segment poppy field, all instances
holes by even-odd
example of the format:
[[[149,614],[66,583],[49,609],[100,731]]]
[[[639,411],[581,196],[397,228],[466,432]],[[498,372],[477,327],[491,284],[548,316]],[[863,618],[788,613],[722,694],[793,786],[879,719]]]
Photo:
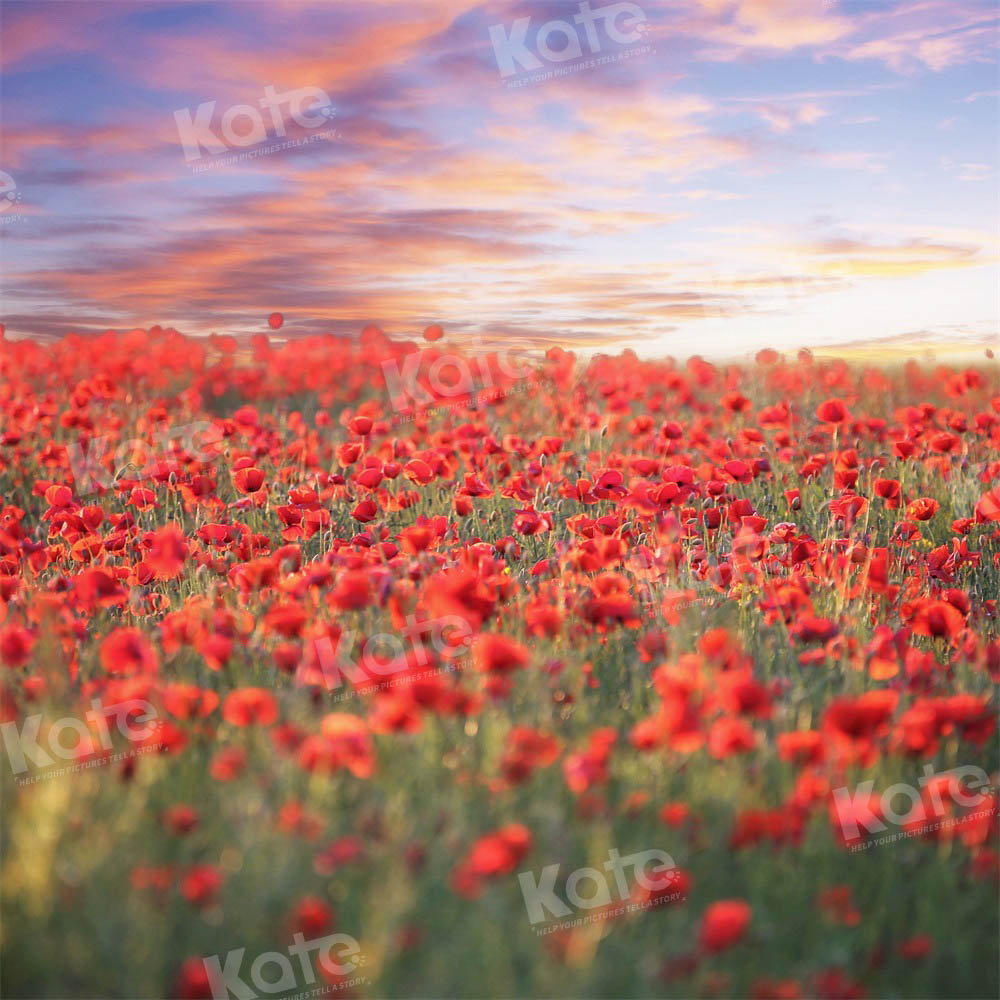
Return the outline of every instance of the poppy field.
[[[1000,384],[996,362],[870,366],[764,350],[744,364],[575,355],[555,347],[531,357],[465,348],[438,327],[402,342],[369,325],[357,336],[279,340],[276,313],[268,336],[187,338],[169,329],[0,342],[0,677],[2,889],[0,991],[7,997],[749,997],[761,999],[998,996],[997,682],[1000,677]]]

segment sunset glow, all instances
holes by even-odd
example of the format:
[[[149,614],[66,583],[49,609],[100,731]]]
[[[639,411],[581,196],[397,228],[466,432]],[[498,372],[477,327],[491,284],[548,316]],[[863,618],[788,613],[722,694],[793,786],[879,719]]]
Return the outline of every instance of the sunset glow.
[[[608,63],[596,63],[579,28],[580,59],[543,64],[565,74],[537,81],[517,63],[510,79],[490,36],[515,37],[518,18],[528,18],[528,44],[545,20],[578,18],[579,2],[338,1],[330,3],[6,3],[2,4],[2,167],[20,196],[2,215],[3,319],[10,337],[166,324],[190,334],[255,332],[275,308],[286,316],[282,334],[355,333],[368,321],[407,337],[438,321],[452,332],[590,349],[631,346],[641,354],[743,354],[754,349],[905,338],[917,343],[987,343],[996,336],[996,7],[972,1],[675,0],[643,3],[635,42],[620,43],[595,21],[595,39]],[[267,139],[187,161],[177,119],[212,101],[212,134],[233,106],[260,106],[269,88],[278,94],[318,87],[332,106],[321,128],[296,124],[286,104],[263,116]],[[251,118],[235,116],[232,135],[254,138]],[[634,28],[627,10],[616,21],[617,38]]]

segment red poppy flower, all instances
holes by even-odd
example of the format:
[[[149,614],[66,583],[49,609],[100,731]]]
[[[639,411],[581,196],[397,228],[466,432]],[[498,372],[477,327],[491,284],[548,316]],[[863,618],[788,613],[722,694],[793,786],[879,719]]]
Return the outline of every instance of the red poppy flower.
[[[263,688],[247,687],[234,690],[228,694],[223,704],[222,713],[224,719],[231,724],[242,727],[251,725],[270,726],[278,719],[278,705],[273,695]]]
[[[239,492],[245,495],[255,494],[262,490],[266,480],[266,475],[264,471],[253,467],[241,468],[233,474],[234,485]]]
[[[8,625],[0,629],[0,660],[6,666],[12,668],[20,667],[29,662],[35,641],[35,637],[27,630],[17,625]]]
[[[594,785],[606,782],[609,776],[608,767],[612,749],[617,740],[617,732],[608,726],[591,734],[587,748],[580,752],[569,754],[563,762],[564,777],[569,788],[576,795],[582,795],[591,789]]]
[[[102,665],[107,672],[113,674],[142,674],[155,673],[158,668],[158,659],[154,649],[141,629],[134,627],[120,627],[108,635],[101,644],[100,657]]]
[[[176,524],[167,524],[153,533],[149,550],[144,560],[154,573],[157,578],[162,580],[173,579],[182,572],[188,553],[188,549],[184,534]]]
[[[756,734],[750,725],[742,719],[724,717],[715,721],[709,729],[708,738],[708,748],[711,755],[719,760],[735,754],[746,753],[755,748],[757,741]]]
[[[514,528],[518,533],[531,536],[552,530],[552,518],[547,514],[542,514],[530,507],[516,512],[514,520]]]
[[[209,865],[197,865],[188,870],[181,880],[180,887],[181,894],[190,902],[200,906],[206,905],[214,901],[223,883],[223,876],[217,868]]]
[[[777,738],[777,742],[780,758],[799,766],[804,766],[819,763],[823,757],[823,747],[821,733],[810,730],[780,733]]]
[[[403,469],[403,473],[406,478],[418,485],[427,485],[435,479],[435,472],[432,466],[423,460],[415,459],[407,463]]]
[[[976,520],[981,523],[988,522],[1000,521],[1000,488],[985,492],[977,503],[975,509]]]
[[[900,956],[908,961],[918,961],[924,959],[932,952],[934,944],[933,938],[925,934],[919,934],[906,939],[897,945],[897,952]]]
[[[915,634],[936,637],[954,638],[965,627],[965,615],[950,602],[931,599],[923,599],[917,605],[910,623]]]
[[[313,866],[319,875],[329,876],[341,868],[365,860],[365,845],[358,837],[349,835],[337,839],[317,854],[314,859]]]
[[[244,772],[247,761],[247,754],[243,749],[236,747],[230,747],[219,751],[213,758],[210,767],[210,773],[215,780],[222,781],[230,781],[235,780]]]
[[[199,819],[197,811],[192,807],[186,804],[178,804],[171,807],[164,812],[162,818],[163,825],[172,832],[179,835],[183,835],[191,832],[197,826]]]
[[[873,486],[873,490],[876,496],[880,497],[885,503],[886,508],[892,510],[899,508],[901,500],[901,485],[899,481],[886,479],[875,479]]]
[[[180,967],[174,989],[174,995],[180,1000],[213,1000],[214,994],[213,988],[208,976],[208,972],[203,958],[195,957],[186,960]]]
[[[496,598],[478,575],[463,569],[438,573],[428,579],[421,596],[428,613],[437,618],[458,617],[466,621],[471,628],[478,629],[492,612],[496,603]]]
[[[430,528],[425,525],[411,525],[399,532],[399,543],[403,551],[411,555],[415,555],[428,549],[434,540],[434,535]]]
[[[501,762],[501,769],[505,778],[513,784],[526,780],[535,769],[551,765],[558,756],[559,748],[554,738],[548,734],[528,727],[520,726],[512,729],[508,735],[506,751]]]
[[[299,764],[307,771],[332,772],[345,768],[359,778],[369,778],[375,771],[375,753],[368,726],[362,718],[352,714],[335,712],[325,716],[321,724],[321,733],[317,736],[309,737],[302,742],[298,752]]]
[[[330,604],[341,610],[355,610],[366,607],[372,600],[372,591],[370,578],[368,573],[364,571],[347,571],[338,576],[335,586],[329,597]]]
[[[368,499],[359,502],[352,512],[352,517],[361,523],[368,523],[375,519],[378,513],[378,506],[373,500]]]
[[[156,502],[156,494],[153,490],[142,487],[135,487],[130,491],[128,503],[141,511],[145,511],[151,508],[160,506]]]
[[[907,506],[906,515],[910,519],[918,521],[926,521],[933,517],[939,509],[940,505],[937,501],[932,498],[921,498],[910,502]]]
[[[823,730],[828,733],[841,753],[849,760],[868,761],[873,755],[875,741],[888,734],[890,722],[899,699],[898,692],[886,690],[870,691],[855,698],[842,698],[832,701],[823,716]]]
[[[267,629],[277,633],[286,638],[291,638],[299,636],[309,617],[302,605],[293,601],[289,601],[272,606],[266,614],[264,619]]]
[[[481,894],[484,880],[513,872],[531,850],[533,839],[531,832],[521,824],[511,823],[479,839],[460,863],[452,875],[452,887],[461,895],[474,898]]]
[[[743,900],[723,900],[711,904],[706,910],[702,917],[698,932],[699,942],[702,948],[709,952],[717,952],[727,949],[743,939],[751,921],[752,912],[750,906]]]
[[[73,503],[73,494],[71,489],[64,485],[51,485],[45,491],[45,498],[50,507],[57,509],[69,508]]]
[[[834,637],[839,632],[837,624],[828,619],[811,616],[806,616],[799,619],[790,629],[790,633],[802,642],[825,642]]]
[[[819,406],[816,411],[817,419],[825,423],[840,424],[844,423],[850,419],[850,415],[846,403],[841,399],[835,398],[826,401]]]
[[[165,687],[163,692],[164,706],[169,713],[180,719],[203,718],[211,714],[219,704],[219,697],[216,692],[193,684],[170,684]]]
[[[530,652],[514,639],[498,634],[482,633],[474,640],[472,650],[476,669],[483,673],[505,673],[526,667],[530,660]]]
[[[314,939],[330,932],[334,922],[334,911],[326,902],[314,896],[306,896],[296,906],[291,917],[291,925],[293,932],[301,933],[306,939]]]

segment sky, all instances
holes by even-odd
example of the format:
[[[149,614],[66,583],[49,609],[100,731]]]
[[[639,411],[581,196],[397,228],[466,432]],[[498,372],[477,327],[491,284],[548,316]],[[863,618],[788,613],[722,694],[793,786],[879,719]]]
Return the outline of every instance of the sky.
[[[0,319],[11,337],[164,325],[192,335],[261,333],[271,311],[284,314],[283,334],[356,333],[369,321],[402,338],[438,322],[456,339],[591,351],[631,348],[641,355],[740,356],[764,347],[842,350],[873,345],[990,345],[998,339],[998,8],[985,0],[650,0],[641,3],[568,0],[360,0],[131,3],[126,0],[1,0],[0,22]]]

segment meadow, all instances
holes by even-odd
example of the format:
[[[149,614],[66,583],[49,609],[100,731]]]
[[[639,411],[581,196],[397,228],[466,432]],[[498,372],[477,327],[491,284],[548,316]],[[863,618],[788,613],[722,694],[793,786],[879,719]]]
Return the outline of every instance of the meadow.
[[[535,997],[974,998],[998,996],[996,680],[1000,679],[1000,382],[996,362],[867,366],[764,351],[747,363],[639,359],[633,352],[584,360],[556,347],[530,359],[464,350],[435,327],[408,343],[368,326],[357,338],[186,338],[167,328],[38,342],[0,340],[0,716],[2,737],[2,995],[9,997]]]

